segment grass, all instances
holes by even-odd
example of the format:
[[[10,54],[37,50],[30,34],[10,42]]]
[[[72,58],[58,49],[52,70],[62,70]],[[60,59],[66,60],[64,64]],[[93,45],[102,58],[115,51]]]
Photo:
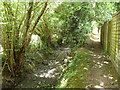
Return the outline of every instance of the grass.
[[[62,78],[59,80],[61,80],[59,86],[58,84],[57,88],[83,88],[85,85],[84,80],[85,82],[86,72],[87,71],[86,68],[87,70],[86,66],[88,65],[88,61],[90,63],[88,60],[89,54],[86,53],[82,51],[78,51],[75,55],[71,62],[70,62],[63,73]]]

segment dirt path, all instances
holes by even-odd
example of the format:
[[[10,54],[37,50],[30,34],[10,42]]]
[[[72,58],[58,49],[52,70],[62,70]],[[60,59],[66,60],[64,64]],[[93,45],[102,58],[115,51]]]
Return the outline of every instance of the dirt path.
[[[90,87],[93,88],[104,88],[102,87],[107,88],[118,88],[118,82],[117,84],[118,79],[118,75],[110,60],[107,59],[102,53],[103,50],[100,44],[100,42],[95,42],[91,40],[88,43],[88,45],[86,45],[85,49],[90,50],[92,53],[90,58],[88,59],[92,62],[92,66],[90,66],[88,71],[87,72],[87,76],[86,81],[87,83],[86,88]]]

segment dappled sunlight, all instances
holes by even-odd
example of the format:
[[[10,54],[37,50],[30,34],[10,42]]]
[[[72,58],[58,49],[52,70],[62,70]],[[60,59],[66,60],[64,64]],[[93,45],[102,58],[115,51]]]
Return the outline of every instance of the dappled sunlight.
[[[104,55],[96,54],[92,54],[93,58],[98,58],[99,59],[105,57]]]
[[[102,63],[98,62],[97,62],[98,65]]]
[[[47,80],[48,79],[53,81],[59,77],[61,77],[58,75],[60,75],[59,71],[60,69],[63,73],[65,69],[64,66],[66,64],[68,63],[66,62],[71,62],[72,57],[68,56],[67,55],[65,59],[63,56],[65,55],[66,55],[66,54],[70,49],[69,48],[65,48],[65,51],[63,48],[60,48],[60,50],[56,50],[60,52],[54,52],[59,54],[58,55],[56,58],[57,58],[57,59],[47,60],[49,61],[45,60],[45,62],[49,63],[48,64],[44,66],[43,65],[39,67],[40,69],[37,70],[40,72],[35,73],[34,76],[37,77],[37,78],[42,80],[43,79]],[[63,78],[61,81],[61,86],[59,87],[64,87],[67,82],[68,81]],[[60,60],[58,60],[58,57],[59,57]],[[43,66],[44,68],[42,69]],[[42,83],[41,81],[40,83]]]
[[[102,82],[99,84],[102,86],[104,86],[104,83]]]
[[[93,70],[91,71],[90,72],[88,67],[89,74],[90,73],[89,75],[88,73],[89,77],[88,75],[89,79],[87,80],[89,83],[90,84],[85,86],[88,88],[96,88],[101,90],[105,90],[104,89],[108,84],[110,88],[111,87],[114,87],[115,83],[115,77],[112,76],[111,72],[109,72],[109,74],[108,75],[107,71],[110,71],[111,67],[110,69],[109,67],[111,64],[110,60],[106,57],[102,51],[102,49],[100,45],[100,43],[97,43],[99,42],[95,39],[96,40],[95,43],[93,38],[90,38],[93,40],[92,43],[89,43],[88,46],[90,45],[90,48],[87,48],[94,52],[94,53],[89,54],[91,55],[91,58],[89,60],[93,62],[91,67],[90,70]],[[99,48],[98,50],[98,46],[99,44]],[[83,69],[86,69],[87,70],[86,68]]]
[[[98,68],[102,68],[104,64],[108,64],[109,62],[104,61],[103,63],[101,60],[101,62],[94,60],[93,61],[95,64],[96,69],[98,66]]]
[[[85,67],[84,69],[87,70],[89,69]]]
[[[56,74],[57,75],[59,73],[55,73],[56,69],[57,68],[55,68],[48,70],[45,74],[45,71],[41,71],[41,73],[33,74],[37,77],[41,77],[48,78],[54,78]]]
[[[109,79],[113,79],[113,77],[111,76],[104,75],[102,76]]]
[[[95,86],[93,87],[95,88],[104,88],[101,86],[97,85]]]
[[[114,78],[109,76],[109,77],[107,78],[112,79]]]
[[[60,64],[60,62],[55,60],[54,61],[50,61],[48,64],[51,66],[56,64]]]
[[[100,42],[100,33],[98,31],[98,23],[96,21],[92,21],[92,26],[93,28],[92,33],[90,39],[95,42]]]
[[[105,74],[103,77],[107,77]]]
[[[104,62],[105,64],[109,64],[109,62],[105,61]]]
[[[59,64],[59,62],[55,62],[55,64]],[[49,63],[49,65],[50,65],[50,64]]]
[[[3,48],[1,44],[0,45],[0,83],[2,86],[2,60]],[[1,89],[1,85],[0,87]]]
[[[3,48],[1,44],[0,45],[0,55],[3,54]]]
[[[98,55],[99,60],[101,58],[103,57],[100,55]]]
[[[61,88],[63,88],[67,85],[68,79],[63,78],[61,81],[60,89]]]
[[[55,68],[53,69],[48,71],[48,73],[53,73],[56,69]]]
[[[31,42],[29,43],[36,45],[37,45],[39,37],[38,35],[32,35],[31,38]]]
[[[104,65],[102,64],[98,66],[100,67],[98,68],[100,68]]]
[[[57,72],[56,74],[57,68],[56,66],[55,68],[51,68],[47,69],[47,68],[42,70],[36,74],[33,74],[37,77],[41,77],[48,78],[53,78],[57,75],[59,74]],[[51,60],[49,64],[50,68],[51,67],[55,65],[61,65],[60,62],[59,62],[55,60]]]
[[[93,56],[96,56],[96,54],[93,54]]]
[[[95,42],[100,42],[100,39],[93,39],[91,36],[90,39],[91,40]]]

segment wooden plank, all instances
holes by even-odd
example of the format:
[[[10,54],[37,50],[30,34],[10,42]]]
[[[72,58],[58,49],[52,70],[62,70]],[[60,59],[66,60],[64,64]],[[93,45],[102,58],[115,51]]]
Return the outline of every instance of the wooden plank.
[[[111,43],[113,41],[118,42],[119,40],[117,39],[120,39],[115,37],[115,36],[113,37],[111,37]]]
[[[111,46],[111,50],[117,52],[118,52],[118,49],[115,48],[117,47]]]
[[[114,52],[110,52],[113,53],[119,54],[118,53],[118,51],[120,51],[114,48],[109,49]]]
[[[112,54],[111,57],[111,59],[112,57],[114,61],[117,62],[118,59],[117,58],[119,57]]]
[[[114,21],[112,25],[114,25],[112,26],[119,25],[120,23],[120,22],[115,22],[114,24]]]
[[[118,53],[118,51],[119,50],[115,49],[115,47],[111,48],[112,51],[114,51],[114,53]],[[111,51],[111,53],[112,53],[112,52]]]
[[[113,52],[110,53],[113,53],[118,54],[118,49],[116,52],[115,48],[113,48],[109,49]]]
[[[116,47],[114,48],[118,47],[118,43],[117,45],[115,44],[111,44],[111,48],[113,48]]]

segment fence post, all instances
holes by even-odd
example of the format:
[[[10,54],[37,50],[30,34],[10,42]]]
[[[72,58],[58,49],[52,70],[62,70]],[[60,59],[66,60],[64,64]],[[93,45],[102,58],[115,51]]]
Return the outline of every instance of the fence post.
[[[118,31],[118,75],[119,73],[118,77],[119,75],[118,80],[118,85],[120,89],[120,13],[119,11],[118,18],[118,29],[117,27]]]
[[[101,28],[101,45],[103,45],[103,25]]]
[[[110,56],[111,44],[111,35],[112,25],[112,21],[108,21],[108,37],[107,42],[108,40],[107,44],[108,42],[107,49],[108,53]]]
[[[100,42],[102,46],[102,27],[100,27]]]
[[[107,42],[108,30],[108,22],[106,21],[103,26],[103,47],[106,52],[107,50]]]

